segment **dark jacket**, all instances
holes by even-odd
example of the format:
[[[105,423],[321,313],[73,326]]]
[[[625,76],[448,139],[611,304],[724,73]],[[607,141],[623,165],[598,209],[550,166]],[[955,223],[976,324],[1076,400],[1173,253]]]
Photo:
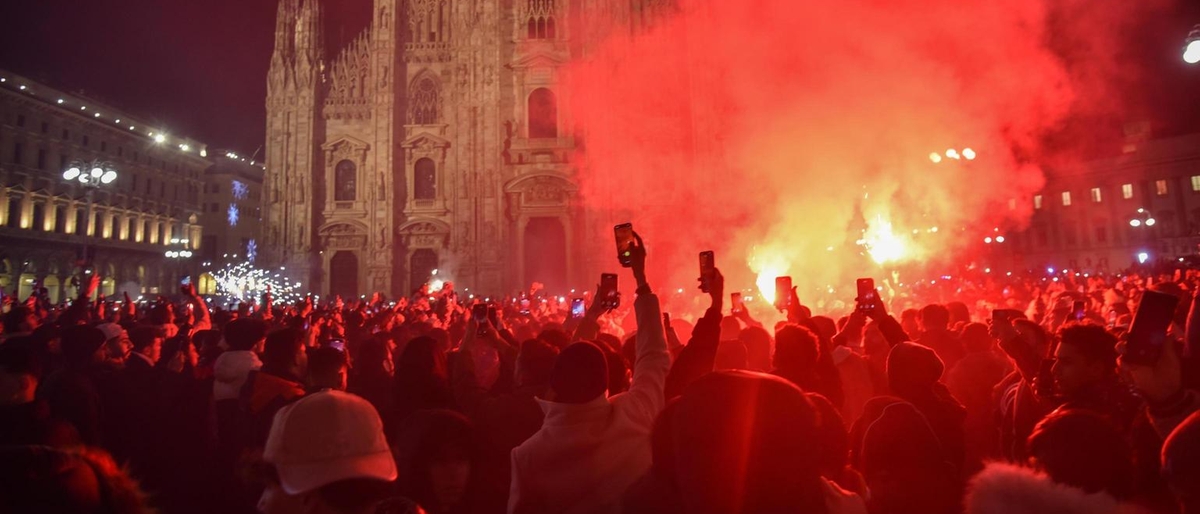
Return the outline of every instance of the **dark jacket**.
[[[240,409],[244,415],[249,429],[247,443],[253,447],[264,447],[275,415],[281,408],[304,395],[305,391],[303,384],[260,371],[251,371],[241,392],[240,401]]]

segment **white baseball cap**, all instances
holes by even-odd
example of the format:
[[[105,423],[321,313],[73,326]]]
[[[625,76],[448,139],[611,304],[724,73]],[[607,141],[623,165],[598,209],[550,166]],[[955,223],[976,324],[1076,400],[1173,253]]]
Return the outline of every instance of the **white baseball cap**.
[[[339,391],[331,390],[311,394],[281,409],[274,418],[264,452],[264,460],[275,466],[283,490],[293,495],[304,493],[341,480],[363,478],[390,481],[397,479],[397,468],[384,434],[381,420],[375,408],[362,397]]]

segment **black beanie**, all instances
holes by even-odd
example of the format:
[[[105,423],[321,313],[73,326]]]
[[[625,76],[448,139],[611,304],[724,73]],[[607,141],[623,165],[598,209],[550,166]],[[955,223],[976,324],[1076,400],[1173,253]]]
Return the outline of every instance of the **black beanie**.
[[[587,403],[604,394],[608,387],[608,375],[607,362],[604,352],[594,344],[589,342],[576,342],[565,348],[559,355],[555,363],[550,385],[555,394],[554,401],[564,403]]]

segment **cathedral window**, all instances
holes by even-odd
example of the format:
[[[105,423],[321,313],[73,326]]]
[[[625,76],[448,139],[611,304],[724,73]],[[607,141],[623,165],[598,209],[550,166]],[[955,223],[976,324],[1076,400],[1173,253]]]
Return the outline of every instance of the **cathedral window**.
[[[437,85],[431,77],[425,77],[418,81],[411,94],[410,123],[416,125],[432,125],[437,123],[439,107],[439,93]]]
[[[557,138],[557,105],[556,98],[553,92],[545,88],[540,88],[533,91],[528,101],[529,138]]]
[[[555,39],[555,0],[528,0],[527,7],[527,35],[528,39]]]
[[[356,167],[354,163],[348,160],[342,160],[336,165],[335,172],[335,201],[354,201],[356,198]]]
[[[414,173],[414,199],[419,200],[432,200],[436,198],[436,166],[433,160],[428,158],[423,158],[416,161]]]

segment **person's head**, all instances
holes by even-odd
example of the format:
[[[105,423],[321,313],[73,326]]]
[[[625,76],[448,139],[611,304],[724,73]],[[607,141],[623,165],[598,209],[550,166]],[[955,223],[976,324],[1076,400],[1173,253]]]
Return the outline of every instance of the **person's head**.
[[[981,353],[991,351],[994,345],[992,338],[990,337],[987,325],[980,323],[971,323],[962,328],[961,339],[964,350],[968,353]]]
[[[0,345],[0,406],[22,405],[32,402],[42,373],[42,364],[34,347],[34,339],[26,335],[10,338]]]
[[[517,386],[543,388],[549,385],[559,351],[557,348],[543,341],[536,339],[528,339],[521,344],[517,359],[514,373]]]
[[[551,400],[556,402],[578,404],[587,403],[604,395],[608,385],[608,368],[605,353],[592,342],[580,341],[567,346],[558,356],[551,375],[550,386]]]
[[[33,512],[48,514],[104,513],[111,514],[148,514],[152,512],[147,503],[145,496],[136,483],[104,450],[93,447],[61,449],[44,446],[0,446],[0,483],[0,512]]]
[[[34,310],[30,309],[23,304],[14,304],[11,308],[9,312],[5,313],[3,319],[3,334],[20,334],[29,333],[35,330],[40,324],[40,320]]]
[[[447,378],[448,374],[446,363],[446,354],[438,348],[438,343],[433,338],[426,336],[421,336],[413,339],[406,344],[398,360],[395,372],[397,378],[434,378],[440,380]]]
[[[1161,454],[1161,473],[1180,504],[1183,514],[1200,514],[1200,412],[1194,412],[1173,430],[1164,442]]]
[[[538,335],[537,338],[559,349],[569,346],[571,342],[571,336],[560,328],[543,329]]]
[[[756,371],[769,371],[772,366],[771,356],[772,346],[772,340],[771,336],[763,327],[752,326],[744,329],[739,333],[738,340],[745,345],[747,353],[748,369]]]
[[[69,367],[81,368],[103,361],[105,357],[104,348],[106,340],[105,334],[97,328],[84,325],[74,325],[63,328],[61,345],[64,361]]]
[[[397,459],[400,476],[401,493],[426,509],[436,512],[463,511],[462,504],[470,499],[469,487],[476,472],[475,466],[481,455],[481,447],[474,426],[466,417],[455,411],[440,409],[417,413],[406,420],[400,430]]]
[[[914,337],[920,332],[920,326],[918,320],[921,312],[916,309],[908,308],[910,309],[905,309],[901,312],[900,321],[902,327],[906,333]]]
[[[948,319],[949,325],[956,326],[960,324],[966,324],[971,322],[970,315],[970,311],[968,307],[964,302],[958,301],[953,301],[946,304],[946,308],[949,315]]]
[[[305,348],[305,334],[303,330],[292,328],[282,328],[268,334],[262,356],[262,371],[266,373],[297,382],[302,381],[307,371],[307,356]]]
[[[802,373],[814,370],[819,356],[819,344],[817,336],[811,331],[798,325],[790,324],[778,329],[775,336],[776,350],[774,358],[775,368],[791,370]]]
[[[828,399],[818,393],[806,393],[806,396],[815,409],[816,417],[816,436],[814,440],[822,475],[833,480],[842,475],[848,463],[849,449],[849,439],[845,423],[841,415]]]
[[[778,377],[749,371],[722,371],[709,374],[694,382],[660,417],[654,429],[654,471],[673,485],[684,512],[714,513],[721,512],[809,512],[824,504],[819,454],[811,448],[817,436],[817,416],[808,398],[795,385]]]
[[[1116,370],[1116,338],[1098,325],[1071,323],[1059,330],[1059,344],[1055,352],[1055,362],[1052,368],[1056,384],[1060,392],[1068,397],[1081,391],[1088,386],[1115,376]]]
[[[892,347],[888,355],[886,366],[889,387],[897,395],[903,398],[910,398],[924,394],[932,390],[933,386],[939,381],[944,370],[944,364],[934,351],[926,346],[909,342],[903,342]]]
[[[748,369],[748,352],[746,346],[741,342],[735,339],[720,342],[716,354],[713,367],[714,370],[732,370],[739,369],[743,370]]]
[[[104,334],[105,340],[105,358],[111,361],[118,362],[123,361],[133,349],[132,341],[128,333],[121,325],[114,323],[102,323],[95,327]]]
[[[1081,410],[1057,410],[1038,423],[1028,440],[1031,465],[1047,473],[1055,482],[1078,488],[1090,493],[1105,492],[1119,499],[1128,497],[1132,490],[1135,476],[1130,447],[1118,429],[1099,415]]]
[[[354,361],[354,366],[356,373],[394,375],[394,364],[392,352],[393,344],[390,337],[383,334],[378,334],[363,341],[358,348],[358,353]]]
[[[852,429],[858,467],[871,493],[871,512],[948,512],[958,506],[959,496],[956,492],[956,471],[953,465],[945,461],[942,445],[924,416],[911,404],[892,397],[877,397],[865,404],[863,414]]]
[[[132,344],[132,350],[146,357],[153,363],[157,363],[162,353],[162,348],[165,336],[160,327],[150,326],[138,326],[131,331],[129,335],[129,339]]]
[[[944,306],[937,304],[930,304],[922,308],[918,319],[920,328],[923,332],[927,332],[947,329],[950,318],[949,310]]]
[[[351,513],[360,512],[390,495],[392,483],[397,478],[397,469],[383,431],[382,421],[372,405],[360,397],[339,391],[323,391],[306,396],[282,408],[274,418],[262,458],[266,464],[262,473],[266,485],[258,504],[259,511],[265,514],[301,512],[330,513]]]
[[[224,328],[224,338],[232,351],[252,351],[256,349],[266,336],[267,330],[266,324],[259,320],[246,317],[241,317],[229,322]]]
[[[732,316],[726,316],[722,318],[720,325],[720,341],[730,341],[737,340],[739,334],[742,328],[741,323],[738,319]]]
[[[344,351],[331,347],[320,347],[308,353],[308,384],[311,390],[332,389],[342,391],[346,390],[348,363]]]
[[[189,373],[196,368],[199,358],[199,354],[192,343],[188,340],[187,336],[182,334],[168,340],[161,344],[161,355],[157,363],[160,367],[175,373]]]
[[[631,381],[631,368],[627,356],[624,352],[620,353],[607,349],[600,344],[595,345],[602,350],[605,354],[608,372],[608,395],[611,396],[627,391],[629,389]]]

